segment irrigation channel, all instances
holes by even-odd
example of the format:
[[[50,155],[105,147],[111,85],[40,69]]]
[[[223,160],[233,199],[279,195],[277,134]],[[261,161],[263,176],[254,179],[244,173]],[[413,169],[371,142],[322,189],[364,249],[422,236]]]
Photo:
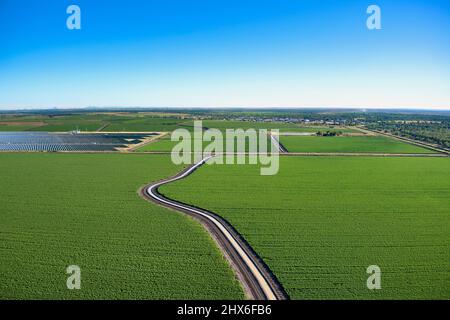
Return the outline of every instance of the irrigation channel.
[[[163,185],[182,179],[190,175],[197,169],[213,157],[209,156],[174,176],[155,183],[149,184],[141,189],[141,195],[145,198],[165,207],[179,211],[195,218],[202,223],[213,237],[236,273],[248,297],[255,300],[287,300],[288,296],[282,286],[267,266],[263,261],[243,238],[227,221],[216,214],[203,209],[182,203],[168,198],[158,192],[158,188]]]
[[[274,145],[278,150],[281,153],[288,153],[288,151],[281,143],[278,136],[273,136],[275,135],[270,134],[271,140]]]

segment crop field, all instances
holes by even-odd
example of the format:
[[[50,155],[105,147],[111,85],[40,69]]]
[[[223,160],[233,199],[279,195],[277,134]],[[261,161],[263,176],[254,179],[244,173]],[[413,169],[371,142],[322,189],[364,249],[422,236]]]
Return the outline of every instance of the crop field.
[[[77,120],[46,120],[44,126],[31,127],[25,131],[33,131],[56,132],[64,132],[77,130],[86,131],[95,131],[99,129],[103,126],[102,122],[98,120],[85,120],[81,121]]]
[[[280,141],[289,152],[301,152],[346,153],[413,153],[417,154],[424,153],[435,153],[434,151],[383,136],[337,136],[333,137],[311,136],[281,136]]]
[[[345,133],[357,132],[355,130],[343,127],[329,126],[302,126],[298,124],[291,123],[277,122],[258,122],[230,120],[203,120],[203,126],[207,128],[213,129],[213,128],[221,130],[230,129],[268,129],[266,130],[274,129],[278,129],[282,132],[308,132],[327,131],[334,132],[339,131]]]
[[[82,131],[94,131],[98,130],[112,132],[122,132],[126,131],[141,132],[169,132],[181,128],[193,131],[193,120],[186,118],[186,115],[179,115],[160,113],[89,113],[77,114],[73,114],[53,116],[43,115],[0,115],[0,131],[36,131],[59,132],[73,131],[78,129]],[[227,129],[278,129],[283,132],[311,132],[324,131],[348,133],[353,133],[357,131],[349,128],[333,126],[303,126],[294,123],[274,122],[256,122],[232,120],[202,120],[204,128],[214,128],[224,131]]]
[[[0,127],[3,127],[2,131],[38,131],[59,132],[72,131],[77,129],[85,131],[94,131],[100,128],[104,124],[103,120],[103,116],[85,115],[79,115],[57,116],[58,117],[39,115],[29,115],[25,116],[0,116]]]
[[[176,145],[182,141],[171,141],[170,135],[169,135],[145,145],[137,150],[135,151],[144,151],[165,152],[171,152]],[[233,141],[233,139],[227,139],[226,140],[224,136],[223,145],[223,151],[226,151],[226,146],[228,142]],[[248,152],[250,148],[248,139],[246,139],[245,144],[245,151]],[[202,145],[203,151],[211,142],[209,141],[203,141]],[[267,150],[270,151],[271,145],[271,140],[268,136],[267,141]],[[191,150],[194,151],[194,138],[191,141]],[[234,148],[237,152],[237,139],[234,139]],[[259,140],[255,143],[259,144]],[[259,150],[259,147],[256,148]]]
[[[108,131],[154,131],[163,132],[172,131],[179,128],[183,128],[191,130],[192,126],[191,121],[182,119],[172,118],[138,117],[140,118],[132,117],[128,118],[122,117],[123,118],[114,119],[105,130]]]
[[[111,113],[100,114],[96,113],[87,113],[85,114],[76,114],[56,116],[33,115],[21,116],[0,116],[0,131],[37,131],[60,132],[72,131],[78,129],[82,131],[95,131],[101,129],[104,131],[132,131],[137,132],[166,131],[172,131],[178,128],[192,129],[192,121],[174,116],[165,116],[159,113],[154,115],[147,113],[144,114],[136,113],[131,114]]]
[[[24,123],[16,124],[11,123],[13,124],[0,123],[0,132],[7,131],[25,131],[33,129],[37,127],[36,125]]]
[[[260,176],[258,166],[246,165],[206,165],[187,178],[161,188],[166,196],[216,212],[228,220],[247,240],[260,255],[285,287],[292,299],[448,299],[450,276],[448,265],[450,226],[450,178],[450,161],[446,158],[354,157],[281,157],[280,162],[280,172],[274,176]],[[381,290],[368,290],[366,286],[367,277],[366,268],[371,265],[378,265],[381,269]]]
[[[0,155],[0,244],[0,299],[225,299],[243,299],[242,289],[216,246],[200,224],[183,215],[146,202],[137,195],[139,186],[177,173],[182,167],[172,165],[168,155],[111,154],[38,154],[5,153]],[[82,279],[81,290],[68,290],[66,286],[66,267],[73,264],[80,266]]]

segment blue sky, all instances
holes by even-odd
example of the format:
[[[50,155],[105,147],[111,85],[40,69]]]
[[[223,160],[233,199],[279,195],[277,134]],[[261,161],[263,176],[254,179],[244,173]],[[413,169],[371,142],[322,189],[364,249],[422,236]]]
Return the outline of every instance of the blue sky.
[[[376,0],[372,1],[350,0],[182,0],[148,1],[140,0],[115,1],[97,0],[0,0],[0,108],[75,107],[97,106],[258,107],[391,107],[450,108],[450,0]],[[371,3],[380,6],[382,13],[382,30],[367,30],[366,25],[366,9]],[[75,3],[81,7],[81,30],[68,30],[66,26],[66,7]]]

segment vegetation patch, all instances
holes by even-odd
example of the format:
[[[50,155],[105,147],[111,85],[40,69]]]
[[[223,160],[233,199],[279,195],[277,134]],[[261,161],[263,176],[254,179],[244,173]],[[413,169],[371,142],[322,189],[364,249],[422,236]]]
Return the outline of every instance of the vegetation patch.
[[[246,130],[247,129],[268,129],[266,130],[277,129],[283,132],[313,132],[324,131],[337,132],[339,131],[348,133],[357,131],[349,128],[333,126],[310,126],[302,125],[294,123],[282,122],[265,122],[229,120],[203,120],[203,125],[205,128],[222,130],[229,129],[238,129],[238,128]]]
[[[450,285],[448,269],[449,236],[450,224],[449,215],[450,181],[448,177],[450,162],[448,158],[344,157],[281,157],[278,176],[260,176],[257,166],[245,165],[206,165],[187,178],[162,187],[161,191],[168,197],[213,211],[224,217],[237,229],[264,260],[282,283],[291,297],[295,299],[447,299]],[[382,271],[381,290],[368,290],[366,286],[367,275],[366,270],[369,265],[378,265]]]
[[[243,299],[243,293],[232,272],[213,241],[199,223],[183,215],[146,202],[137,195],[138,188],[147,183],[175,174],[182,167],[172,165],[168,155],[109,154],[8,154],[0,154],[0,188],[2,195],[0,199],[0,257],[0,298],[6,299]],[[78,265],[81,269],[81,290],[68,290],[66,286],[66,268],[70,265]]]
[[[415,154],[430,153],[437,153],[434,151],[383,136],[281,136],[280,141],[289,152],[301,152],[334,153],[393,153],[404,154],[411,153]]]
[[[165,152],[171,152],[175,146],[182,141],[171,141],[170,135],[162,138],[149,143],[138,149],[135,151],[142,151]],[[235,151],[237,151],[237,138],[233,139],[227,139],[224,137],[222,144],[223,152],[227,151],[226,147],[227,143],[233,143]],[[250,143],[247,137],[245,141],[244,149],[247,153],[250,149]],[[204,149],[213,142],[202,140],[202,150],[206,150]],[[270,137],[267,137],[267,150],[270,151],[271,145],[271,141]],[[191,149],[193,153],[195,151],[194,147],[195,139],[191,139]],[[258,140],[254,142],[256,145],[256,149],[259,150],[259,142]]]

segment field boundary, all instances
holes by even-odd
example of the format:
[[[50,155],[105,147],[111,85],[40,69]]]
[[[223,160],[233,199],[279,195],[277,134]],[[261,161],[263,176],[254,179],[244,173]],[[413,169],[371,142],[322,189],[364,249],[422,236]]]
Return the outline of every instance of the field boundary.
[[[95,131],[97,132],[101,132],[110,125],[110,123],[106,123],[104,124]]]
[[[449,157],[450,154],[442,153],[425,153],[421,154],[405,153],[333,153],[302,152],[286,152],[284,153],[279,153],[280,156],[326,156],[353,157],[357,156],[364,157]],[[128,150],[104,151],[44,151],[24,150],[20,151],[14,150],[0,150],[0,153],[56,153],[87,154],[91,154],[95,153],[104,154],[133,154],[137,155],[142,154],[169,154],[170,156],[171,152],[169,151],[135,151],[131,152]],[[238,153],[216,153],[216,155],[258,155],[261,153]],[[191,152],[191,154],[196,154],[196,152]]]

